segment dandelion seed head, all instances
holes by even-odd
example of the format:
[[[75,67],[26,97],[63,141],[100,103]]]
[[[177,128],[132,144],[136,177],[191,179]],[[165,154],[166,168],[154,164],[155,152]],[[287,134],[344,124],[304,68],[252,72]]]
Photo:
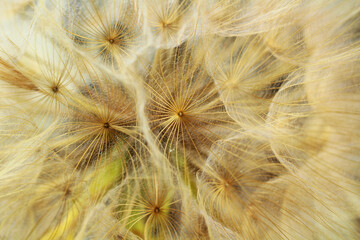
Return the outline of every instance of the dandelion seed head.
[[[296,0],[17,0],[4,3],[0,11],[0,184],[1,239],[136,239],[140,240],[185,239],[211,240],[216,239],[360,239],[359,224],[359,163],[360,149],[359,38],[360,2],[334,0],[301,1]]]

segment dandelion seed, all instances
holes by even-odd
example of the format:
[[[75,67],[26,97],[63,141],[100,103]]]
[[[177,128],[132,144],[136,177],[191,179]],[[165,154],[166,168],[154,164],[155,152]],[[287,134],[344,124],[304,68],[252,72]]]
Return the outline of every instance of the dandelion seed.
[[[124,64],[128,64],[133,61],[136,54],[144,45],[142,41],[144,37],[142,34],[142,22],[140,12],[135,3],[128,1],[104,1],[100,2],[93,0],[89,1],[81,1],[69,2],[64,5],[64,12],[62,13],[64,21],[64,30],[69,33],[72,39],[78,44],[79,48],[88,52],[94,57],[101,59],[102,62],[108,64],[114,68],[118,69]],[[73,8],[78,10],[72,12],[68,10]],[[75,8],[79,5],[81,7]]]
[[[213,77],[221,95],[220,96],[229,115],[244,128],[252,128],[261,125],[264,121],[269,110],[269,106],[274,95],[285,80],[287,75],[292,73],[295,68],[291,64],[283,63],[274,57],[267,49],[261,38],[256,37],[236,38],[216,38],[213,40],[214,48],[213,55],[208,55],[208,71]],[[229,51],[223,51],[225,47]]]
[[[175,154],[175,165],[182,168],[186,172],[187,165],[180,162],[187,162],[188,155],[197,156],[191,159],[189,163],[196,169],[201,168],[207,156],[208,149],[218,140],[227,135],[232,131],[237,131],[238,127],[236,123],[229,118],[212,80],[205,70],[202,64],[203,59],[200,55],[195,58],[191,58],[197,51],[191,48],[191,42],[177,48],[179,52],[173,63],[163,62],[160,56],[166,52],[159,52],[159,60],[153,68],[157,70],[150,73],[150,79],[145,82],[145,87],[148,91],[149,95],[146,111],[150,120],[150,125],[157,138],[164,149],[166,155],[170,157],[169,152]],[[180,73],[181,69],[185,72]]]
[[[160,0],[152,1],[146,0],[144,11],[146,12],[148,23],[151,33],[151,35],[155,43],[155,47],[164,48],[170,48],[175,47],[181,44],[195,33],[197,22],[197,10],[196,5],[192,0],[178,1],[166,0],[164,1]]]
[[[119,220],[125,224],[129,230],[135,233],[139,231],[138,235],[142,236],[146,239],[161,238],[168,238],[172,239],[177,237],[179,235],[181,227],[181,219],[183,216],[181,204],[181,196],[171,188],[171,182],[167,180],[167,184],[158,174],[148,178],[140,179],[139,185],[135,182],[129,182],[120,193],[118,203],[114,208],[118,209],[115,214],[119,216]],[[146,170],[143,175],[149,173]]]
[[[209,215],[227,227],[235,231],[240,231],[242,216],[248,208],[255,191],[268,181],[286,172],[278,162],[272,160],[268,152],[271,152],[270,147],[263,143],[249,137],[236,137],[218,144],[211,151],[212,153],[207,160],[204,168],[198,172],[198,188],[199,200]]]
[[[91,73],[89,68],[87,73],[84,69],[82,83],[79,81],[79,92],[72,96],[70,115],[71,119],[64,119],[58,126],[57,131],[61,133],[54,137],[54,147],[60,153],[64,154],[68,151],[67,159],[73,159],[76,168],[86,168],[94,163],[98,164],[99,160],[104,158],[113,157],[111,153],[114,150],[119,153],[119,158],[123,158],[122,156],[129,155],[133,144],[135,144],[138,133],[135,128],[136,124],[136,117],[135,106],[131,92],[118,84],[111,87],[104,82],[112,83],[112,79],[106,74],[101,72]],[[85,77],[90,77],[92,84],[83,86],[86,81]]]

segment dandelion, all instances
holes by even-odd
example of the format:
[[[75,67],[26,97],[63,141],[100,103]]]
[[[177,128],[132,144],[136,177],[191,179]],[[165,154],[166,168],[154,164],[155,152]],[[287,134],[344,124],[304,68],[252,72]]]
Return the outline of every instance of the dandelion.
[[[359,170],[359,19],[360,5],[357,1],[239,0],[166,0],[162,1],[140,0],[18,0],[1,3],[0,20],[0,239],[56,240],[61,239],[157,240],[170,239],[245,239],[360,239]]]
[[[284,82],[284,78],[294,70],[293,66],[287,63],[283,63],[274,57],[268,50],[261,38],[257,37],[229,39],[215,38],[211,46],[214,46],[214,52],[208,56],[208,70],[212,75],[221,95],[220,96],[224,104],[229,115],[242,126],[246,128],[252,128],[263,123],[266,116],[269,110],[269,106],[275,94]],[[227,49],[227,51],[222,50]]]
[[[146,12],[147,20],[155,46],[163,48],[170,48],[175,47],[179,45],[193,34],[196,28],[197,16],[197,7],[194,1],[190,0],[182,1],[177,1],[167,0],[165,1],[145,1],[145,7],[144,11]]]
[[[232,230],[239,231],[243,223],[242,216],[251,205],[252,194],[264,184],[268,181],[284,173],[284,170],[274,157],[268,154],[271,151],[269,147],[259,141],[254,140],[250,138],[231,138],[219,144],[209,157],[203,170],[198,173],[199,200],[209,215],[215,220],[221,223]]]
[[[142,37],[143,27],[140,12],[136,2],[124,1],[98,1],[92,0],[90,1],[68,1],[64,3],[62,15],[63,21],[62,27],[70,36],[79,48],[89,52],[93,57],[98,58],[103,62],[110,65],[114,68],[121,68],[123,64],[133,61],[138,49],[143,44]]]
[[[118,86],[110,85],[113,81],[109,75],[101,72],[92,72],[90,68],[87,71],[83,70],[78,91],[72,98],[71,109],[69,114],[56,129],[61,133],[53,138],[53,147],[58,149],[59,152],[68,152],[67,159],[74,159],[75,168],[83,168],[94,163],[96,164],[103,158],[112,157],[111,153],[115,148],[121,156],[126,155],[136,140],[138,133],[136,129],[136,115],[134,101],[130,91],[118,84]]]
[[[155,174],[155,175],[139,179],[138,183],[132,183],[122,189],[119,194],[119,198],[115,213],[118,217],[120,222],[124,225],[131,231],[137,235],[146,239],[172,239],[177,237],[180,233],[182,222],[182,203],[181,192],[176,191],[171,182],[167,183],[162,178]],[[144,173],[145,177],[148,172]]]
[[[164,53],[160,50],[158,59],[149,74],[149,79],[144,83],[149,95],[146,110],[149,120],[150,126],[165,154],[169,158],[175,157],[175,163],[178,168],[186,172],[190,170],[186,169],[191,166],[195,169],[201,168],[205,161],[208,155],[207,150],[219,140],[226,137],[233,131],[238,131],[238,125],[229,117],[221,100],[217,89],[213,81],[204,68],[203,61],[201,57],[201,51],[195,49],[191,49],[191,43],[186,43],[178,48],[173,60],[169,62],[165,62],[161,59]]]

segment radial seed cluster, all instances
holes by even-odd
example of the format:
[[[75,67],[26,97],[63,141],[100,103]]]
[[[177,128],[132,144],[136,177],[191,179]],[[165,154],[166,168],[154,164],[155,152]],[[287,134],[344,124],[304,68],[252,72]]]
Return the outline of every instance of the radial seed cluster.
[[[207,240],[360,239],[360,2],[350,0],[53,0],[0,0],[0,240],[121,240]]]

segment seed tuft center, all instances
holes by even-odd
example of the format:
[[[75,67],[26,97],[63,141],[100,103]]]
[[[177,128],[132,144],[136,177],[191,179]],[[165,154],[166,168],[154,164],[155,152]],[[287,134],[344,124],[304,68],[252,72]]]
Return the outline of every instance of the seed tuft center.
[[[154,209],[154,213],[159,213],[160,212],[160,208],[159,207],[155,207]]]
[[[53,88],[52,86],[52,90],[55,94],[56,93],[59,91],[58,86],[54,86]]]

